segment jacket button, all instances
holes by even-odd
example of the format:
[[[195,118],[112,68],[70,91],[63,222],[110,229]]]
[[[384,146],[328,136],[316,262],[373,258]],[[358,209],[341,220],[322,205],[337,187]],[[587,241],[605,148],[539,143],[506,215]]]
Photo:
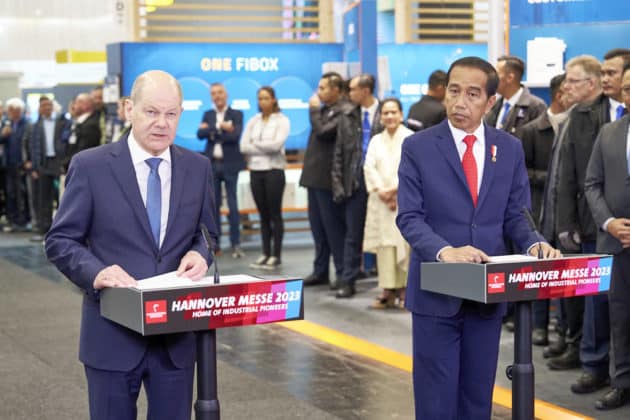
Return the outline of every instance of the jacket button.
[[[472,229],[476,229],[477,225],[473,223],[474,224],[471,224]]]

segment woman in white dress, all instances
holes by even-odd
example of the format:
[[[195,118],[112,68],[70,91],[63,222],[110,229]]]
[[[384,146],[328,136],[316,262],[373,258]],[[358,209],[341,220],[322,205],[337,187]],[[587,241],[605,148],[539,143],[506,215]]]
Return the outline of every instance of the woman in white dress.
[[[404,295],[407,278],[409,250],[395,223],[397,212],[397,196],[398,180],[397,173],[401,155],[401,149],[404,139],[414,133],[402,124],[403,118],[402,105],[397,98],[386,98],[381,105],[381,121],[385,129],[370,140],[364,165],[365,182],[369,194],[368,201],[363,248],[365,252],[373,252],[377,254],[378,284],[383,290],[371,307],[372,309],[404,308]]]
[[[284,146],[290,131],[290,121],[280,110],[274,89],[269,86],[263,86],[258,91],[258,106],[260,112],[251,118],[247,123],[240,142],[240,150],[246,156],[250,173],[250,185],[253,197],[260,215],[260,219],[262,242],[262,255],[250,267],[273,270],[281,265],[281,253],[284,230],[282,215],[282,200],[285,184],[285,176],[284,169],[286,165],[285,150]]]

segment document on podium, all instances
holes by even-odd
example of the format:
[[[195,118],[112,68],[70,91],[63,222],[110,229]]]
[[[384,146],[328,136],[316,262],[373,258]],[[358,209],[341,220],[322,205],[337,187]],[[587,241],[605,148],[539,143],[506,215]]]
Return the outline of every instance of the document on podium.
[[[521,262],[534,261],[538,259],[533,256],[522,254],[513,254],[509,255],[505,255],[491,256],[490,255],[488,263],[510,263]]]
[[[199,286],[214,285],[214,280],[212,276],[203,277],[202,279],[194,281],[186,277],[181,276],[177,276],[176,271],[172,271],[164,274],[144,279],[138,281],[136,288],[140,290],[146,290],[172,288],[195,287]],[[229,275],[220,277],[220,284],[229,284],[246,283],[258,281],[263,281],[263,279],[247,275]]]

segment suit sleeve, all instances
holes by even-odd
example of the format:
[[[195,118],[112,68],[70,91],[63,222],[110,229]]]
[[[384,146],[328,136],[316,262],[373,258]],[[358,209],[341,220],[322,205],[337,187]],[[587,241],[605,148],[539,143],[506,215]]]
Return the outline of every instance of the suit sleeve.
[[[332,115],[325,119],[319,108],[310,108],[309,113],[312,130],[318,141],[333,142],[337,139],[336,138],[339,115]],[[333,110],[331,107],[327,112],[334,112],[338,114],[339,110]]]
[[[210,141],[211,135],[210,135],[213,130],[216,131],[216,128],[211,126],[210,123],[210,119],[209,112],[205,112],[202,119],[202,123],[204,123],[208,124],[208,128],[199,128],[197,131],[197,138],[200,140],[206,140]]]
[[[344,163],[345,143],[346,136],[343,135],[346,122],[347,124],[348,117],[344,116],[339,116],[336,126],[337,130],[336,139],[333,149],[333,157],[331,175],[332,190],[333,200],[338,203],[343,201],[344,197],[343,175],[344,171]]]
[[[221,132],[221,137],[222,143],[238,143],[241,137],[243,126],[243,113],[239,110],[231,110],[230,116],[234,129],[232,132]]]
[[[436,233],[426,221],[426,215],[424,205],[423,185],[424,181],[421,171],[413,153],[412,147],[414,142],[408,139],[403,144],[400,164],[398,174],[398,205],[399,209],[396,223],[403,237],[424,261],[434,261],[440,249],[450,245],[446,240]]]
[[[603,129],[599,134],[595,143],[588,163],[585,181],[585,194],[594,219],[597,226],[600,230],[605,221],[614,216],[607,203],[604,196],[604,185],[605,179],[604,164],[604,160],[602,148],[602,134],[607,130]]]
[[[90,252],[87,246],[86,239],[89,232],[93,210],[93,203],[89,176],[83,167],[80,158],[74,158],[71,162],[67,175],[65,192],[52,225],[46,236],[45,247],[47,257],[64,275],[89,295],[96,299],[96,294],[93,288],[93,283],[96,275],[107,266]]]
[[[212,259],[208,247],[216,248],[218,243],[218,231],[219,227],[217,222],[214,217],[214,197],[211,164],[209,160],[205,159],[204,174],[205,183],[204,192],[202,199],[201,210],[197,223],[198,227],[202,224],[206,226],[209,232],[213,242],[212,244],[207,244],[200,230],[197,229],[191,248],[191,250],[197,251],[201,255],[207,260],[208,265],[212,264]]]

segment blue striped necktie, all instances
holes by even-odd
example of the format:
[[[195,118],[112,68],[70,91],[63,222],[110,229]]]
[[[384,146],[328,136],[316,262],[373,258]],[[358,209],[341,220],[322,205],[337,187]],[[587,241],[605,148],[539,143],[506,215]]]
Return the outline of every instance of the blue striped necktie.
[[[363,114],[362,129],[362,145],[363,161],[366,155],[368,146],[370,139],[371,130],[371,126],[369,118],[369,112],[365,110]]]
[[[151,158],[144,160],[150,168],[147,184],[147,189],[146,208],[153,238],[156,245],[159,249],[160,239],[161,211],[161,182],[158,170],[158,168],[162,160],[161,158]]]

